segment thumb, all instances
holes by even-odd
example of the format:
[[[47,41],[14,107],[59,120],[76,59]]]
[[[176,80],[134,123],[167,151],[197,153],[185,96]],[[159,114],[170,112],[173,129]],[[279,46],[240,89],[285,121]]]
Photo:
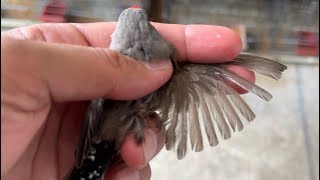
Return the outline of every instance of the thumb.
[[[63,44],[46,43],[26,40],[18,40],[5,38],[2,43],[2,60],[1,65],[5,67],[4,71],[11,72],[16,77],[20,76],[25,79],[24,83],[28,82],[28,77],[32,77],[29,84],[24,84],[31,87],[33,82],[43,83],[32,86],[33,90],[37,92],[46,91],[54,101],[87,100],[102,97],[121,100],[134,99],[148,94],[155,90],[165,83],[170,78],[172,71],[172,66],[170,60],[162,60],[152,64],[144,65],[136,60],[122,55],[106,48],[96,48]]]

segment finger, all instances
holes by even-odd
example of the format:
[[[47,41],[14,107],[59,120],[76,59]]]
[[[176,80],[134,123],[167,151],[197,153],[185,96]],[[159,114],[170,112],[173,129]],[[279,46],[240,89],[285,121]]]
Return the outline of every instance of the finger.
[[[255,82],[255,77],[254,72],[247,70],[238,66],[232,65],[231,65],[226,68],[231,71],[232,71],[236,74],[251,82]],[[226,80],[227,83],[231,86],[238,92],[242,94],[247,93],[248,91],[242,88],[234,83],[230,81]]]
[[[177,51],[177,59],[180,61],[186,61],[198,63],[217,63],[231,60],[239,54],[241,50],[241,39],[234,31],[228,28],[220,26],[202,25],[187,25],[169,24],[153,23],[157,30],[169,41],[174,45]],[[74,24],[85,37],[87,41],[90,45],[102,47],[108,47],[111,41],[109,37],[114,30],[116,23],[91,23],[89,24]],[[244,78],[251,82],[254,82],[255,76],[253,72],[239,67],[228,68]],[[240,93],[246,93],[246,91],[231,81],[227,83]],[[92,36],[92,34],[97,34],[96,36]]]
[[[212,63],[230,60],[240,53],[241,45],[241,41],[238,35],[232,30],[221,26],[199,25],[185,25],[165,24],[155,23],[153,24],[162,35],[176,47],[177,51],[177,57],[179,61],[202,62]],[[70,24],[43,24],[21,28],[21,30],[11,30],[16,32],[9,33],[11,32],[9,31],[5,33],[9,36],[20,36],[14,38],[29,38],[39,40],[45,40],[51,42],[59,42],[75,44],[88,45],[98,47],[109,47],[110,41],[110,35],[114,30],[116,23],[112,22],[104,23]],[[241,68],[239,75],[244,78],[248,79],[250,81],[254,78],[254,74],[246,69]],[[247,92],[233,83],[228,83],[240,93]]]
[[[202,25],[185,25],[171,24],[153,23],[157,30],[169,41],[174,45],[177,51],[177,59],[180,61],[187,61],[199,63],[214,63],[232,60],[236,56],[241,52],[241,39],[234,31],[228,28],[220,26]],[[114,21],[109,23],[100,23],[78,24],[73,24],[86,40],[89,45],[100,47],[108,47],[111,41],[110,36],[114,29],[116,24]],[[254,82],[255,77],[253,72],[250,71],[243,68],[230,68],[231,71],[236,70],[235,73],[251,82]],[[245,93],[246,91],[232,82],[227,83],[240,93]]]
[[[171,24],[153,23],[157,30],[169,41],[176,47],[178,60],[183,61],[202,62],[211,63],[227,61],[232,59],[240,53],[241,49],[241,39],[234,31],[228,28],[220,26],[204,25],[185,25]],[[87,24],[74,24],[86,39],[91,46],[108,47],[111,41],[110,36],[114,30],[116,23],[91,23]]]
[[[241,52],[241,39],[233,30],[222,26],[202,25],[184,25],[172,24],[152,23],[161,34],[165,38],[169,41],[176,47],[178,60],[183,61],[214,63],[231,60]],[[67,23],[61,24],[41,24],[12,30],[4,33],[4,34],[15,38],[24,39],[26,38],[34,40],[39,40],[51,42],[59,42],[73,44],[78,44],[104,48],[109,47],[111,41],[110,36],[114,30],[116,23],[114,22],[101,22],[101,23],[71,24]]]
[[[125,179],[136,180],[149,180],[151,177],[151,169],[149,164],[145,167],[144,168],[139,170],[132,168],[129,167],[123,163],[119,163],[117,166],[113,167],[107,172],[104,178],[104,179],[113,180],[121,180]]]
[[[47,90],[47,95],[56,101],[81,100],[92,99],[100,97],[104,97],[116,99],[134,99],[145,95],[157,89],[169,79],[172,72],[171,61],[160,61],[156,64],[149,65],[148,67],[135,60],[105,48],[95,48],[62,44],[46,43],[24,40],[17,40],[7,39],[2,41],[2,59],[2,65],[12,69],[7,69],[6,72],[11,73],[14,78],[30,78],[20,82],[27,83],[29,79],[28,87],[32,87],[31,91],[44,93],[42,89],[34,89],[37,88],[43,88]]]
[[[151,178],[151,168],[149,163],[146,167],[140,170],[139,171],[140,176],[140,180],[150,180]]]
[[[120,151],[121,156],[123,160],[129,167],[137,169],[141,169],[145,167],[148,163],[155,155],[159,153],[164,145],[165,141],[165,131],[163,128],[161,131],[154,129],[146,129],[144,133],[145,139],[145,141],[140,145],[137,144],[132,134],[128,136],[127,136],[122,145]]]

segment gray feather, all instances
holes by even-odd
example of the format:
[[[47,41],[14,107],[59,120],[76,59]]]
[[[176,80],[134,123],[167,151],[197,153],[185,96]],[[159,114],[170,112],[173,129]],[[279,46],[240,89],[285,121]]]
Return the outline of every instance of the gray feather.
[[[231,100],[233,104],[241,113],[245,118],[247,120],[250,122],[251,121],[255,118],[255,114],[254,114],[249,106],[240,96],[235,90],[223,82],[222,81],[218,81],[217,83],[220,90],[222,91],[224,90],[226,95],[227,93],[230,100]]]
[[[209,99],[210,101],[208,103],[210,107],[211,111],[211,116],[212,114],[213,119],[216,123],[218,126],[220,134],[223,139],[229,139],[231,137],[231,133],[230,128],[229,128],[225,118],[223,114],[222,108],[221,107],[217,102],[215,98]]]
[[[176,141],[176,129],[178,122],[178,113],[173,113],[171,118],[170,118],[171,120],[169,125],[167,129],[166,138],[166,149],[168,150],[172,150],[174,148]]]
[[[215,98],[217,102],[220,106],[223,111],[225,116],[228,121],[230,126],[231,126],[232,130],[235,131],[237,127],[238,130],[242,130],[243,128],[242,122],[241,122],[239,117],[228,99],[226,96],[221,94],[222,95],[216,95]]]
[[[205,129],[208,139],[210,145],[213,146],[214,146],[218,144],[218,140],[217,136],[215,132],[214,126],[210,115],[210,111],[207,104],[205,98],[204,100],[204,96],[201,96],[201,101],[200,105],[201,115],[203,119]]]
[[[190,141],[192,149],[196,152],[198,152],[203,150],[203,142],[202,138],[201,129],[199,121],[199,118],[198,109],[195,103],[191,103],[190,105],[191,107],[190,111],[188,113],[188,121],[190,125],[190,134],[189,132],[190,137]]]
[[[261,74],[272,78],[277,80],[281,78],[282,74],[282,73],[287,67],[279,62],[273,61],[269,59],[254,55],[245,54],[241,54],[238,56],[231,62],[226,63],[226,64],[230,64],[237,65],[244,67],[250,70],[255,71]]]
[[[225,68],[225,65],[234,65],[232,60],[232,62],[214,65],[204,64],[186,64],[181,66],[174,74],[172,78],[165,87],[173,86],[177,88],[171,88],[170,92],[173,98],[172,102],[175,106],[179,104],[175,110],[188,109],[187,113],[192,115],[193,119],[188,118],[189,126],[188,132],[190,137],[191,146],[195,151],[202,150],[203,142],[199,126],[199,120],[194,113],[194,109],[198,109],[200,111],[204,124],[204,126],[210,145],[213,146],[218,144],[218,138],[214,126],[214,121],[217,125],[222,138],[223,139],[227,139],[231,137],[231,129],[240,131],[244,128],[240,118],[234,108],[237,108],[240,112],[248,121],[252,121],[256,117],[246,102],[241,98],[239,94],[228,85],[224,80],[230,80],[245,89],[257,95],[267,101],[272,98],[271,94],[260,87],[246,80]],[[178,141],[178,157],[181,157],[185,155],[185,139]],[[176,128],[176,134],[185,134],[185,126],[186,123],[173,121],[176,124],[181,124],[179,128]],[[165,102],[167,98],[172,98],[169,96],[161,97],[162,101]],[[240,63],[247,68],[245,59]],[[267,59],[265,63],[272,64]],[[177,118],[177,121],[183,121],[183,119]]]
[[[180,137],[180,139],[177,144],[177,158],[179,159],[183,159],[181,158],[185,157],[187,150],[187,143],[188,131],[187,122],[188,124],[187,116],[187,112],[183,112],[179,114],[179,125],[177,131],[179,133]]]
[[[201,99],[201,104],[200,108],[205,108],[201,110],[205,113],[207,112],[209,113],[207,117],[204,119],[205,127],[207,126],[210,128],[206,132],[210,142],[211,142],[210,139],[215,139],[213,138],[217,136],[216,135],[213,131],[214,131],[213,124],[212,127],[212,131],[211,129],[211,121],[214,120],[218,126],[220,133],[223,138],[223,139],[227,139],[231,137],[231,133],[229,128],[227,124],[222,110],[221,105],[218,105],[216,97],[221,95],[218,90],[214,86],[208,87],[206,86],[214,84],[215,81],[219,80],[212,77],[211,79],[203,79],[208,83],[202,83],[201,81],[197,83],[197,86],[199,86],[199,90],[197,91],[206,91],[206,95],[205,96],[202,92]],[[211,116],[210,118],[209,116],[210,114]],[[214,118],[212,120],[211,117]],[[216,144],[211,144],[214,145]]]
[[[229,122],[229,124],[232,128],[234,132],[236,128],[240,131],[243,127],[242,123],[240,119],[226,95],[229,94],[226,92],[231,92],[230,90],[231,88],[225,85],[222,78],[219,78],[217,75],[213,74],[209,74],[212,76],[206,76],[205,80],[204,78],[203,80],[207,82],[207,84],[211,84],[211,92],[207,94],[214,94],[214,99],[210,101],[217,102],[216,104],[219,104],[222,111],[223,111],[226,118]],[[220,131],[222,131],[222,136],[227,139],[231,137],[229,129],[224,119],[220,121],[221,117],[216,119],[218,121],[216,121],[219,127]],[[217,109],[216,107],[215,110]]]
[[[220,66],[216,66],[218,67],[213,67],[215,71],[219,73],[220,76],[233,82],[242,88],[255,94],[261,98],[266,101],[268,101],[272,99],[272,95],[268,92],[262,88],[250,82],[243,78],[232,72],[227,69]]]

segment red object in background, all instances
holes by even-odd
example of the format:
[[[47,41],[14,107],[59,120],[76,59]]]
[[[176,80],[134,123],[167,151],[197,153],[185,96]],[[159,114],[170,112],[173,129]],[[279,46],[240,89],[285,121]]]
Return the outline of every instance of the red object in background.
[[[319,56],[319,43],[318,34],[314,32],[299,31],[297,34],[297,43],[296,54],[300,56]]]
[[[60,0],[56,0],[58,1],[52,1],[47,3],[44,8],[39,19],[43,22],[58,22],[56,23],[62,22],[66,22],[65,15],[67,10],[67,6],[65,2]]]
[[[141,9],[141,7],[139,6],[132,6],[129,8],[136,9]]]

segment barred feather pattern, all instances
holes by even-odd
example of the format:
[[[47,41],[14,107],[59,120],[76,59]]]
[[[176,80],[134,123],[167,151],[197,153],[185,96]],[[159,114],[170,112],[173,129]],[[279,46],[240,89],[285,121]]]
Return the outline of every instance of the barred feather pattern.
[[[280,63],[253,55],[241,54],[230,62],[218,64],[186,64],[177,69],[169,82],[159,90],[160,102],[159,108],[161,117],[167,120],[167,137],[166,146],[168,150],[176,150],[178,159],[182,159],[186,155],[187,149],[187,139],[190,139],[191,148],[197,152],[203,150],[203,142],[200,122],[204,123],[204,129],[210,145],[215,147],[219,142],[218,136],[222,139],[229,139],[234,132],[243,130],[243,125],[242,120],[243,118],[250,122],[254,120],[255,115],[249,106],[234,89],[227,84],[226,80],[233,82],[244,89],[251,92],[266,101],[272,100],[272,95],[268,92],[254,83],[250,82],[227,69],[226,66],[231,65],[237,65],[277,80],[281,77],[282,73],[287,67]]]

